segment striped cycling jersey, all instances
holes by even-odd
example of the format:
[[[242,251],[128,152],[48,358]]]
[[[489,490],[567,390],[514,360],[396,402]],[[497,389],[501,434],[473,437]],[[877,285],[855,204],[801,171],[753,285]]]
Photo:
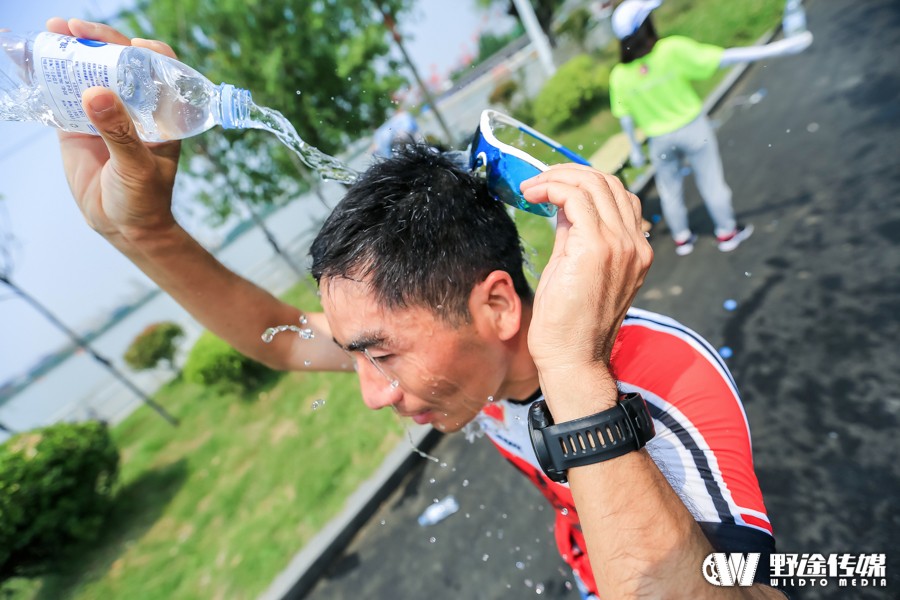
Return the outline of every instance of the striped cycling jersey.
[[[652,458],[698,523],[717,552],[762,552],[760,564],[768,564],[768,554],[775,551],[774,539],[753,465],[749,427],[734,380],[721,358],[702,337],[672,319],[640,309],[630,309],[618,334],[611,356],[611,368],[621,392],[639,392],[648,403],[657,434],[646,446]],[[560,554],[595,595],[596,586],[587,556],[581,549],[586,548],[568,484],[553,483],[542,471],[533,450],[527,426],[529,405],[543,397],[539,391],[526,400],[500,400],[485,406],[475,421],[504,456],[536,485],[556,509],[555,537]],[[757,569],[757,581],[766,582],[767,569]]]

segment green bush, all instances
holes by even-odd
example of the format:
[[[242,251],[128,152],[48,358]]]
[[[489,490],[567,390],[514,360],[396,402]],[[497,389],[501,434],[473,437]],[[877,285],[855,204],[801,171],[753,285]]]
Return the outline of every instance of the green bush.
[[[608,103],[608,91],[610,67],[583,53],[571,59],[557,70],[556,74],[547,81],[534,101],[534,115],[538,128],[552,134],[578,122],[601,104]]]
[[[191,350],[183,368],[182,374],[187,381],[207,386],[227,389],[250,390],[259,385],[273,370],[241,354],[219,338],[208,332],[204,332]]]
[[[145,370],[155,368],[162,362],[168,363],[170,367],[174,367],[174,358],[177,348],[177,342],[184,336],[184,331],[178,324],[171,322],[160,322],[148,326],[134,339],[126,351],[124,359],[129,366],[136,370]]]
[[[119,454],[104,423],[88,422],[77,424],[63,423],[13,436],[0,447],[0,582],[14,576],[33,576],[52,570],[59,560],[76,545],[96,539],[111,505],[113,488],[118,476]]]

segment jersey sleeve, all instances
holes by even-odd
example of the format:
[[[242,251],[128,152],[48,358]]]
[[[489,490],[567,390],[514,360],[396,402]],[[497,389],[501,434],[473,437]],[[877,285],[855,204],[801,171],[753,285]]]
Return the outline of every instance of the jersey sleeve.
[[[687,37],[679,36],[671,36],[657,42],[664,45],[667,65],[672,71],[677,72],[686,79],[706,79],[712,76],[719,68],[724,48],[714,45],[701,43]]]
[[[648,312],[631,309],[621,329],[613,355],[614,373],[623,392],[637,391],[643,395],[653,416],[657,434],[647,445],[648,452],[696,520],[703,527],[714,546],[729,550],[731,541],[745,539],[757,543],[775,543],[753,464],[750,430],[736,385],[724,362],[707,342],[696,333],[673,320]]]

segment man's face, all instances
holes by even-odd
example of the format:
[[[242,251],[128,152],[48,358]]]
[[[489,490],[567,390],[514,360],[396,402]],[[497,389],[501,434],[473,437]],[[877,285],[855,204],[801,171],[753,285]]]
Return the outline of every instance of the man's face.
[[[399,415],[410,417],[418,424],[430,423],[437,429],[448,432],[457,431],[470,421],[499,389],[503,381],[506,366],[503,346],[491,333],[489,328],[479,327],[478,322],[450,325],[425,308],[384,309],[375,301],[366,283],[342,278],[322,280],[322,304],[335,341],[354,356],[365,404],[373,410],[391,406]]]

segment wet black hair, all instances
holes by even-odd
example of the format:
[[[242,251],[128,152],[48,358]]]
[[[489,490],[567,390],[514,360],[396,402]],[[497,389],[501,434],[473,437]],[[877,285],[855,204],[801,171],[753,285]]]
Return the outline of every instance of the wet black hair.
[[[659,39],[651,19],[651,15],[648,15],[638,29],[631,35],[620,40],[620,58],[622,63],[629,63],[646,55],[651,51]]]
[[[311,246],[312,273],[317,282],[338,277],[366,280],[380,305],[386,308],[425,307],[448,322],[469,321],[468,299],[472,289],[496,269],[511,275],[515,290],[525,303],[530,303],[533,293],[524,275],[522,246],[515,224],[507,213],[506,206],[489,195],[484,181],[471,174],[448,155],[420,144],[405,146],[388,158],[375,163],[353,184],[325,222]]]

